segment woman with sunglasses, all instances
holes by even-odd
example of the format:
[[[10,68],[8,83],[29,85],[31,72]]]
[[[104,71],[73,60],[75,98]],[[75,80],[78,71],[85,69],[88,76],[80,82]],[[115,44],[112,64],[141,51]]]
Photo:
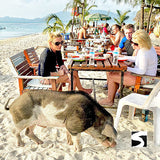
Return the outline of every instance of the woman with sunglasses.
[[[135,56],[125,56],[127,60],[135,63],[135,65],[132,69],[132,67],[127,67],[127,72],[124,73],[124,75],[123,84],[126,86],[134,86],[136,82],[136,76],[132,75],[131,72],[133,73],[152,76],[156,76],[157,70],[157,54],[155,50],[152,45],[151,40],[147,32],[143,30],[137,30],[132,36],[132,41],[133,49],[138,50],[137,55]],[[108,85],[108,97],[100,100],[99,102],[101,105],[105,105],[112,106],[114,102],[114,98],[117,90],[119,86],[121,78],[121,74],[117,72],[110,72],[107,77]],[[142,77],[141,84],[152,83],[153,83],[153,79],[151,78],[143,78]]]
[[[57,78],[57,83],[69,83],[69,87],[68,90],[71,90],[71,82],[70,78],[71,76],[68,70],[64,64],[63,59],[62,61],[61,49],[63,42],[62,35],[59,33],[51,33],[49,36],[48,45],[49,43],[49,48],[46,48],[42,53],[40,57],[39,67],[38,70],[38,74],[41,76],[59,76],[58,80]],[[85,92],[89,94],[92,92],[92,89],[87,89],[83,88],[80,82],[80,81],[77,70],[73,74],[74,78],[73,79],[73,89],[74,91],[77,86],[78,90],[80,90]],[[58,72],[57,71],[56,67],[57,63],[60,68]],[[45,81],[44,83],[49,85],[49,81]]]

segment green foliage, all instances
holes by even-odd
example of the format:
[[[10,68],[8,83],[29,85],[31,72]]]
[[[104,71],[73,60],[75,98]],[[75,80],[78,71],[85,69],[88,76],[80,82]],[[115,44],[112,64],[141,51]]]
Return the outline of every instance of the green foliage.
[[[63,33],[65,33],[68,29],[69,24],[68,23],[65,27],[65,25],[56,14],[50,14],[46,19],[47,26],[43,31],[44,34],[54,32],[59,31]],[[50,24],[51,23],[53,24]]]
[[[96,4],[95,6],[95,1],[94,0],[90,1],[92,0],[70,0],[67,4],[65,10],[75,8],[79,6],[83,8],[84,8],[84,12],[78,16],[81,21],[81,25],[83,23],[83,19],[88,15],[89,15],[89,11],[93,8],[98,6]]]
[[[128,17],[127,14],[132,11],[129,10],[123,13],[120,12],[120,10],[116,10],[118,15],[118,18],[114,18],[114,19],[116,22],[116,23],[120,25],[128,19],[129,19],[129,15]]]

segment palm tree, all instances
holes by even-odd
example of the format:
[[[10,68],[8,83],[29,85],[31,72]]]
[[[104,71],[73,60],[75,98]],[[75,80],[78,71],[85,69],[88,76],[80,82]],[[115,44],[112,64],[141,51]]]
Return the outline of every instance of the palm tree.
[[[130,17],[125,15],[128,15],[126,14],[132,11],[129,10],[123,13],[120,12],[120,10],[116,10],[118,15],[118,18],[114,18],[114,20],[118,23],[116,24],[122,25],[123,22],[129,18]]]
[[[94,0],[90,1],[92,0],[89,0],[90,3],[87,2],[87,0],[72,0],[68,3],[67,4],[65,10],[70,9],[76,10],[76,7],[80,6],[81,8],[82,6],[83,11],[81,16],[80,14],[79,16],[81,20],[81,25],[85,24],[84,23],[84,19],[86,15],[87,16],[89,14],[89,10],[94,7],[96,7],[98,6],[94,4],[95,2]],[[72,22],[75,22],[75,16],[73,13],[73,17]],[[72,33],[73,31],[74,23],[72,23]]]
[[[121,3],[122,1],[126,3],[132,4],[134,8],[136,5],[141,5],[141,24],[140,28],[143,28],[144,24],[144,8],[145,0],[115,0],[117,4],[118,3]],[[104,2],[106,1],[108,0],[104,0]]]
[[[87,15],[89,15],[89,11],[93,8],[98,6],[94,4],[95,2],[96,1],[92,1],[93,4],[89,3],[87,3],[87,0],[84,0],[84,3],[82,3],[83,7],[83,14],[81,15],[80,16],[82,24],[81,22],[82,26],[84,24],[84,20]]]
[[[146,7],[150,8],[148,19],[147,27],[147,31],[149,31],[150,20],[150,16],[151,18],[153,8],[156,9],[160,9],[160,0],[145,0],[147,1],[143,0],[116,0],[117,3],[119,3],[123,1],[126,3],[129,3],[133,5],[133,7],[137,5],[141,5],[141,23],[140,28],[143,29],[144,27],[144,7]],[[159,6],[154,6],[154,5],[158,5]],[[103,0],[105,1],[107,0]]]
[[[150,26],[150,21],[153,9],[154,5],[160,5],[160,0],[147,0],[146,2],[148,5],[149,9],[150,8],[149,11],[148,19],[147,26],[147,32],[149,32]],[[150,7],[149,7],[149,6],[150,6]]]
[[[74,13],[76,9],[79,3],[80,5],[81,1],[82,0],[71,0],[71,1],[67,3],[65,10],[69,9],[73,9],[73,11]],[[75,16],[73,12],[72,25],[71,31],[73,32],[74,23],[75,21]]]
[[[64,33],[68,30],[71,25],[71,21],[68,21],[70,22],[66,25],[64,24],[56,14],[50,14],[46,19],[47,26],[43,31],[43,33],[48,33],[52,32],[59,31],[63,33]],[[50,22],[51,24],[53,20],[53,24],[51,26]]]

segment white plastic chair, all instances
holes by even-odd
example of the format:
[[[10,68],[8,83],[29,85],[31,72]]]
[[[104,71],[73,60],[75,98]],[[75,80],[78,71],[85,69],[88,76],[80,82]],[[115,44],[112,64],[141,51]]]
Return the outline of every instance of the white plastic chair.
[[[153,111],[154,123],[154,136],[153,134],[154,140],[154,144],[156,145],[160,145],[160,80],[155,86],[149,95],[150,96],[144,95],[143,95],[136,93],[132,93],[124,97],[119,100],[117,112],[114,124],[115,129],[117,129],[119,121],[119,120],[123,106],[128,105],[129,107],[129,114],[132,119],[133,119],[134,113],[135,108],[144,109],[150,110]]]

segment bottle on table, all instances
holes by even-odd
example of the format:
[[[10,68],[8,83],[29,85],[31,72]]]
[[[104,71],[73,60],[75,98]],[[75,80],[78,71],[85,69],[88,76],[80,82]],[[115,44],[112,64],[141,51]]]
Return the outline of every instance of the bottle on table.
[[[90,43],[89,40],[86,40],[86,47],[90,47]]]
[[[89,53],[90,59],[89,58],[89,63],[90,65],[94,65],[94,59],[95,53],[93,49],[91,49]]]
[[[113,59],[112,63],[114,66],[118,65],[118,58],[119,54],[118,49],[117,47],[113,52]]]

